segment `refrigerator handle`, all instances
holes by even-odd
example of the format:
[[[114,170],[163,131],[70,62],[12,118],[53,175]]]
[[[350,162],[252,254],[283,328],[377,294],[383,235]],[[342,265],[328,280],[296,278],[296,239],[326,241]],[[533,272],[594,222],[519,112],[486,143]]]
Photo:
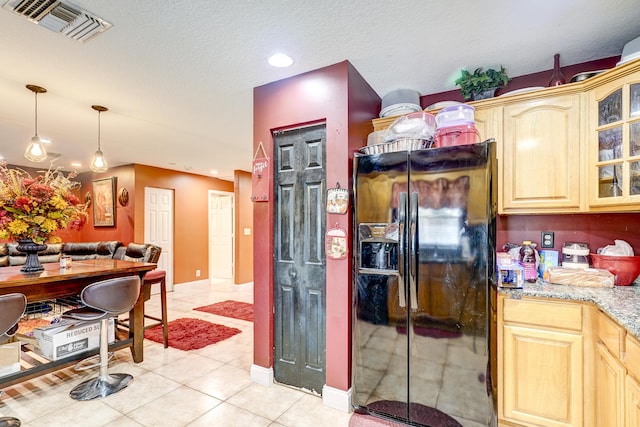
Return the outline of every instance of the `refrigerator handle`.
[[[399,196],[399,205],[398,214],[399,230],[398,253],[398,284],[399,302],[398,300],[399,307],[406,308],[405,281],[405,258],[406,254],[405,245],[405,232],[407,212],[407,193],[402,192]]]
[[[417,263],[418,241],[417,225],[418,199],[418,193],[414,191],[411,195],[410,207],[411,207],[408,238],[409,240],[408,244],[409,260],[409,278],[410,292],[411,310],[418,310],[417,295],[416,276],[418,267]]]

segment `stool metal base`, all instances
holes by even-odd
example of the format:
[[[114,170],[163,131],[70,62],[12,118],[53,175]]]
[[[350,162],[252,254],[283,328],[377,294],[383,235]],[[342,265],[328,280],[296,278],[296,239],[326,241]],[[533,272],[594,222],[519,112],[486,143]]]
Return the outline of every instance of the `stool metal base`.
[[[116,393],[127,387],[133,379],[132,375],[119,373],[116,373],[87,380],[73,388],[69,393],[70,397],[76,400],[84,401],[103,398]]]
[[[0,417],[0,427],[19,427],[21,426],[21,422],[19,419],[12,417]]]

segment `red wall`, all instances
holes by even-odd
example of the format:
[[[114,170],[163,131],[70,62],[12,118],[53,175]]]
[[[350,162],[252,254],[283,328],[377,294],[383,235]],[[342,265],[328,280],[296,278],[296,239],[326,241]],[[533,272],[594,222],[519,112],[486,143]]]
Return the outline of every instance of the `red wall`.
[[[273,150],[272,131],[311,123],[326,122],[326,147],[327,186],[332,186],[338,182],[346,188],[350,181],[350,159],[354,150],[365,144],[368,133],[373,130],[371,119],[377,116],[380,106],[380,99],[349,62],[345,61],[334,65],[284,80],[254,88],[254,152],[261,141],[271,158]],[[271,202],[255,202],[254,207],[254,364],[268,368],[273,366],[273,206]],[[351,259],[326,261],[326,385],[347,391],[350,381],[350,349]],[[351,218],[347,215],[327,215],[327,225],[336,225],[351,232]],[[269,192],[273,201],[273,183],[271,179]]]
[[[554,250],[561,251],[564,242],[583,242],[588,244],[591,251],[596,252],[597,248],[613,244],[615,239],[621,239],[627,241],[634,249],[634,253],[640,254],[640,213],[619,213],[615,214],[529,215],[499,216],[497,222],[497,245],[499,250],[506,242],[520,244],[525,240],[530,240],[539,245],[541,240],[541,231],[554,231]]]
[[[552,69],[544,71],[511,78],[506,87],[500,88],[496,91],[496,96],[510,91],[528,87],[542,86],[546,88],[552,73]],[[621,56],[617,56],[573,65],[563,66],[561,57],[561,70],[567,82],[575,75],[582,72],[595,71],[613,68],[619,60]],[[446,101],[454,101],[465,102],[459,88],[451,91],[425,95],[421,97],[421,106],[425,108],[437,102]],[[551,56],[549,65],[553,66],[553,59]],[[506,73],[509,74],[508,68]]]

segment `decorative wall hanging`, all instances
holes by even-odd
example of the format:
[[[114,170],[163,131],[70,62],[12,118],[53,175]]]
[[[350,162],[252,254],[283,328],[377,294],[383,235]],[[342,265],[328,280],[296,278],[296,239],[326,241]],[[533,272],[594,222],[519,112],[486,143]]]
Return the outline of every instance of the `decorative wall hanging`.
[[[336,188],[329,188],[327,191],[327,213],[338,214],[345,214],[347,211],[349,203],[349,194],[347,189],[341,188],[339,181],[336,185]]]
[[[327,231],[325,235],[325,251],[327,258],[339,260],[347,257],[348,246],[347,245],[347,235],[345,230],[341,229],[337,223],[334,228]]]
[[[90,207],[91,203],[91,192],[87,191],[85,194],[84,198],[85,204],[87,208]]]
[[[261,140],[253,158],[252,185],[252,193],[251,200],[255,202],[264,202],[269,201],[269,192],[270,172],[271,172],[269,159],[263,145]],[[264,157],[258,157],[260,152],[261,150]]]
[[[129,194],[125,187],[123,187],[118,190],[118,201],[122,207],[127,206],[129,201]]]
[[[116,205],[115,201],[116,181],[116,177],[110,177],[92,181],[93,201],[94,206],[93,211],[94,226],[99,227],[111,227],[115,226],[116,220]]]

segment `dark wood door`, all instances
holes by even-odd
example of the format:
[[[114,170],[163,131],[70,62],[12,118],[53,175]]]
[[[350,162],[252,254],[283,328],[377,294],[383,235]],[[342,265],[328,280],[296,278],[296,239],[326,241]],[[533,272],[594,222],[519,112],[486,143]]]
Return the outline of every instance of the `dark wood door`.
[[[277,382],[321,393],[325,380],[325,268],[324,239],[326,216],[325,160],[326,128],[324,124],[274,134],[274,195],[275,199],[274,274],[274,313],[275,319],[274,342],[274,375]]]

